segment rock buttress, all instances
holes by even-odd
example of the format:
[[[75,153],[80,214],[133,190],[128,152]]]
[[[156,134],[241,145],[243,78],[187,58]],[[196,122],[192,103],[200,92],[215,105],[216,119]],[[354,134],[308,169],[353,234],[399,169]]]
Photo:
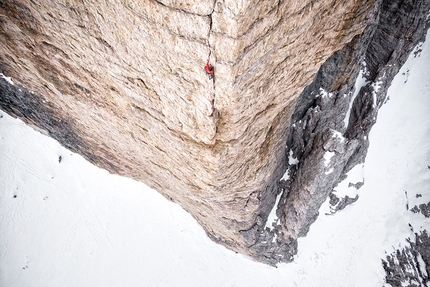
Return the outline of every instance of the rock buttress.
[[[363,163],[369,146],[368,135],[377,118],[378,109],[387,101],[387,91],[394,77],[415,47],[424,40],[430,25],[429,13],[430,9],[430,1],[384,0],[379,3],[378,13],[362,34],[358,35],[342,49],[333,54],[322,66],[311,85],[307,86],[300,96],[292,118],[292,124],[289,130],[286,153],[297,159],[298,163],[289,167],[290,178],[287,182],[277,212],[279,219],[274,230],[277,234],[281,234],[286,242],[292,242],[299,237],[306,235],[310,226],[318,216],[318,210],[329,195],[332,202],[354,202],[360,198],[350,198],[336,199],[334,194],[330,194],[339,182],[345,178],[345,174],[355,166]],[[360,73],[364,80],[363,86],[356,86],[356,80]],[[326,154],[330,154],[330,160],[326,160]],[[364,183],[356,183],[358,188]]]
[[[294,250],[284,245],[273,252],[275,259],[259,246],[268,215],[273,207],[278,190],[277,183],[285,168],[285,144],[292,114],[299,96],[328,57],[365,31],[378,15],[379,1],[324,1],[320,0],[302,1],[229,1],[122,0],[89,2],[64,0],[46,1],[5,0],[0,2],[0,69],[3,74],[13,78],[17,86],[10,86],[2,78],[1,108],[31,124],[43,129],[70,149],[81,154],[93,163],[112,172],[142,181],[181,205],[201,223],[210,237],[232,249],[268,263],[290,260]],[[215,67],[215,81],[209,81],[202,69],[208,57]]]

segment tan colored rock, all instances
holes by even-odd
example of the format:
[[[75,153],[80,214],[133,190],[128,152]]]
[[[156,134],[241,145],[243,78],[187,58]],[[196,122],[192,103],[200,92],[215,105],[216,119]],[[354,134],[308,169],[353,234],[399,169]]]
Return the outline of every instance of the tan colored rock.
[[[49,1],[9,0],[0,4],[0,71],[35,93],[38,103],[46,113],[44,117],[22,112],[24,106],[37,105],[26,101],[3,102],[2,108],[8,107],[28,122],[51,130],[50,134],[97,165],[110,171],[142,181],[180,204],[196,218],[213,238],[238,251],[258,257],[249,249],[274,203],[276,190],[270,188],[279,178],[282,167],[287,129],[296,98],[311,81],[321,64],[335,51],[363,31],[372,12],[374,1],[279,1],[245,0],[241,1],[141,0],[84,1],[54,0]],[[51,124],[64,122],[81,141],[68,142],[54,132],[62,127]],[[209,81],[202,69],[208,56],[215,67],[215,81]],[[245,230],[251,230],[254,235],[243,235]]]

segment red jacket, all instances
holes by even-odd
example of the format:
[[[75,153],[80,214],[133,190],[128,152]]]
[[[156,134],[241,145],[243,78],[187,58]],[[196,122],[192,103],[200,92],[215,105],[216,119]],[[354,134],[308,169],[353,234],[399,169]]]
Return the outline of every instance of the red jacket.
[[[211,66],[208,59],[207,62],[205,66],[205,71],[208,75],[212,75],[214,74],[214,70],[212,64]]]

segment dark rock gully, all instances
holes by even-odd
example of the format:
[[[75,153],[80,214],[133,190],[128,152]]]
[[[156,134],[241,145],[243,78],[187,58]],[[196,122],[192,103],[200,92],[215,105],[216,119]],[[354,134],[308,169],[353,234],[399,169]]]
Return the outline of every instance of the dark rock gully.
[[[336,185],[346,177],[346,173],[358,164],[364,163],[369,145],[368,135],[377,118],[378,110],[387,101],[387,91],[393,79],[416,46],[423,41],[430,26],[430,1],[395,0],[383,0],[378,3],[380,9],[375,13],[373,22],[368,25],[363,34],[357,36],[341,50],[334,53],[321,67],[311,84],[305,88],[299,98],[292,118],[286,145],[285,160],[289,175],[289,180],[279,180],[277,193],[282,195],[276,210],[278,221],[271,223],[272,227],[261,230],[257,242],[251,247],[259,260],[272,265],[281,262],[291,262],[297,251],[297,238],[305,236],[318,216],[318,210],[329,196],[335,212],[360,198],[338,198],[332,192]],[[365,84],[356,91],[355,86],[358,76],[364,77]],[[333,154],[328,165],[324,164],[324,155],[327,151]],[[298,164],[288,164],[290,155],[298,160]],[[357,188],[361,187],[364,183],[356,183]]]

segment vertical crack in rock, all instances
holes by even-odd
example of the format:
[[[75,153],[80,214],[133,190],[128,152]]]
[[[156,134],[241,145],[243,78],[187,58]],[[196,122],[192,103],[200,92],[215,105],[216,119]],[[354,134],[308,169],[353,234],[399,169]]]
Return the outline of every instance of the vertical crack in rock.
[[[214,144],[215,143],[217,131],[217,121],[219,117],[219,115],[218,110],[214,107],[215,95],[216,67],[214,67],[215,71],[215,75],[211,78],[213,79],[208,79],[208,89],[211,112],[210,115],[214,120],[215,131],[212,139]],[[207,58],[212,66],[216,66],[216,60],[213,56],[212,58],[212,53],[213,47],[212,49],[210,41],[212,30],[212,26],[213,22],[212,15],[214,11],[213,7],[211,12],[211,13],[206,16],[209,18],[209,28],[207,36],[207,44],[209,48],[209,52]],[[216,1],[217,0],[213,0],[213,6],[214,8]]]

